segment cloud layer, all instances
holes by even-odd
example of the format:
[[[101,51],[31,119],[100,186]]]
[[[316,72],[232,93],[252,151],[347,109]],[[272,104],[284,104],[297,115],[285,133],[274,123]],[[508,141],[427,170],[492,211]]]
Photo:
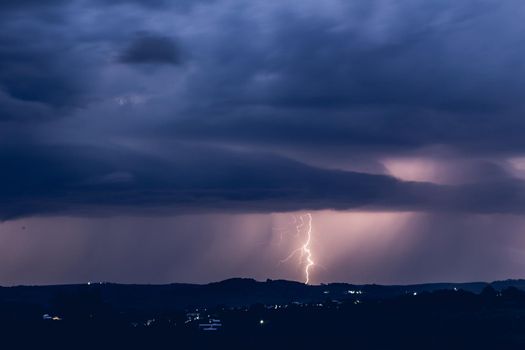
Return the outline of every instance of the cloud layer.
[[[518,1],[431,1],[424,4],[417,1],[289,1],[283,2],[220,0],[171,2],[165,1],[5,1],[0,4],[0,128],[0,178],[0,219],[46,214],[110,215],[122,212],[144,211],[154,214],[195,211],[292,211],[306,209],[352,209],[437,212],[452,211],[479,213],[522,213],[525,203],[523,155],[525,151],[522,88],[525,82],[522,37],[524,4]]]

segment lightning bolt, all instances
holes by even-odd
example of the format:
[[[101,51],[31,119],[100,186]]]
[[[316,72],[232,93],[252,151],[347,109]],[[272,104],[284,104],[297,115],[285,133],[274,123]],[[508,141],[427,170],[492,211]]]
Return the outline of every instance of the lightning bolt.
[[[308,219],[307,237],[305,242],[302,247],[302,253],[306,256],[306,260],[307,262],[305,266],[305,284],[309,284],[310,276],[309,277],[310,268],[315,265],[312,256],[310,245],[312,232],[312,217],[310,213],[306,215]]]
[[[302,233],[300,232],[306,231],[306,237],[304,243],[298,248],[292,251],[285,259],[281,260],[281,264],[293,258],[296,254],[300,253],[300,265],[304,264],[305,283],[305,284],[309,284],[310,280],[310,270],[315,264],[312,253],[311,249],[312,227],[312,217],[310,213],[299,216],[299,221],[294,217],[294,223],[296,223],[296,227],[297,237]],[[306,258],[305,263],[303,263],[305,257]]]

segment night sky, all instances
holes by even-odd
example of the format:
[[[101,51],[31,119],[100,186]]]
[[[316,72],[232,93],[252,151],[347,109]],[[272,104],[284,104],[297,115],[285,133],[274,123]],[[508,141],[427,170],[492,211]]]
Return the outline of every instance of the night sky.
[[[280,1],[258,0],[1,0],[0,5],[0,285],[70,283],[105,281],[132,283],[208,282],[233,277],[304,279],[304,262],[297,256],[281,261],[305,242],[304,230],[295,231],[298,220],[312,213],[311,251],[315,263],[311,271],[311,282],[394,283],[489,280],[525,277],[525,12],[522,0],[400,0],[286,0]]]

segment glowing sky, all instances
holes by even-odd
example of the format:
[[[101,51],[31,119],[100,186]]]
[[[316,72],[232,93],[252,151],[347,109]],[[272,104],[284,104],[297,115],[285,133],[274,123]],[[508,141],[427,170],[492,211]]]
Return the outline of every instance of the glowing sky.
[[[524,213],[525,205],[525,129],[523,89],[525,85],[524,2],[516,0],[496,1],[290,0],[286,1],[198,0],[73,0],[4,0],[0,6],[0,285],[97,281],[160,283],[175,282],[204,282],[238,276],[303,280],[303,267],[296,261],[278,262],[303,243],[302,238],[277,230],[298,215],[312,214],[313,232],[311,246],[316,265],[312,271],[312,282],[397,283],[486,280],[523,276],[525,269]]]

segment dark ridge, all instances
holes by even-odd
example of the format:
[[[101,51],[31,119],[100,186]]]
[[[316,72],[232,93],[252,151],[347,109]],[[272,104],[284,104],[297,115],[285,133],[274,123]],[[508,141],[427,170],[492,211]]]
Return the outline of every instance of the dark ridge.
[[[490,283],[483,282],[461,283],[436,283],[409,285],[358,285],[343,283],[336,283],[316,285],[306,285],[300,282],[283,280],[269,280],[262,282],[246,278],[234,278],[206,284],[175,283],[163,285],[120,284],[112,283],[99,283],[68,285],[0,287],[0,301],[5,301],[29,303],[48,306],[57,295],[76,293],[82,290],[96,290],[105,302],[120,308],[143,309],[182,309],[190,307],[214,307],[218,305],[233,306],[246,306],[258,303],[267,304],[274,304],[294,302],[308,303],[328,299],[345,299],[356,296],[350,291],[360,291],[361,299],[377,299],[392,298],[408,294],[428,292],[433,292],[439,290],[461,290],[478,294],[489,284],[497,291],[512,287],[525,291],[525,280],[515,280],[497,281]]]

